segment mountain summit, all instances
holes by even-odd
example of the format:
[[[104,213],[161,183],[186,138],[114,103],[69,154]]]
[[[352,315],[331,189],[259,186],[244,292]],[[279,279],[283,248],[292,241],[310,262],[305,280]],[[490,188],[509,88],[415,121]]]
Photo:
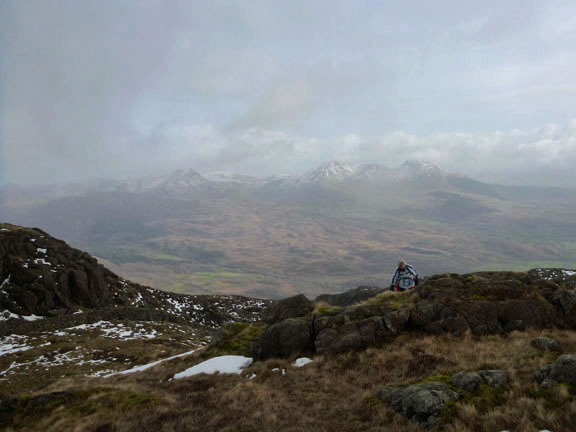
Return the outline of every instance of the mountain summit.
[[[344,163],[337,161],[331,161],[321,165],[305,176],[306,179],[311,182],[342,182],[354,177],[358,172],[360,168],[360,165],[348,163]]]
[[[159,186],[159,189],[171,195],[183,194],[207,188],[211,186],[212,182],[204,177],[192,168],[187,170],[178,170],[171,175],[166,181]]]

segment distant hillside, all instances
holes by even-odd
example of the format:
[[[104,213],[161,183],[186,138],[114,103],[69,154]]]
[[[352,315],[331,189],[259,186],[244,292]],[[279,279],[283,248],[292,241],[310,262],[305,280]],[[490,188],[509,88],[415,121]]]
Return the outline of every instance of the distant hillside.
[[[399,258],[407,259],[423,274],[498,269],[525,270],[534,267],[573,267],[576,263],[576,194],[570,189],[508,187],[483,183],[462,174],[447,172],[429,163],[409,160],[398,168],[391,168],[378,164],[354,164],[332,161],[301,175],[260,178],[224,173],[214,173],[205,177],[193,170],[181,170],[164,176],[94,184],[83,188],[44,188],[35,195],[32,189],[6,190],[2,213],[7,220],[18,224],[39,227],[96,256],[116,273],[142,284],[177,292],[195,294],[236,294],[275,298],[303,292],[313,296],[328,292],[337,293],[359,285],[386,285]]]
[[[218,327],[227,322],[258,320],[266,301],[241,297],[223,296],[192,296],[165,292],[139,285],[117,276],[85,252],[69,247],[65,242],[55,239],[43,231],[7,224],[0,224],[0,311],[0,333],[19,325],[19,321],[33,321],[88,313],[92,316],[112,316],[116,319],[131,319],[183,321],[205,326]],[[84,317],[75,317],[78,321]],[[43,323],[36,323],[37,328]]]

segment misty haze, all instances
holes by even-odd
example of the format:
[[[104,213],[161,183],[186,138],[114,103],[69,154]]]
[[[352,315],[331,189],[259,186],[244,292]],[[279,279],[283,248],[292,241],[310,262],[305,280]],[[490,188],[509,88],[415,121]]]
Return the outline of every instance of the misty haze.
[[[411,1],[321,0],[315,1],[161,0],[0,0],[0,430],[156,431],[161,430],[414,431],[430,428],[451,431],[569,431],[576,421],[576,4],[568,0]]]

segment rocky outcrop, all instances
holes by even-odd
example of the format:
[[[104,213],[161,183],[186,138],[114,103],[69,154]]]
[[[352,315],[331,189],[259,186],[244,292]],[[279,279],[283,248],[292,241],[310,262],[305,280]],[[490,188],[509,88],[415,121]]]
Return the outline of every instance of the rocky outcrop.
[[[405,416],[419,423],[425,427],[434,427],[438,425],[448,403],[456,401],[460,398],[458,393],[450,388],[447,384],[438,382],[429,382],[403,387],[389,387],[379,390],[376,394],[377,397]]]
[[[121,290],[120,280],[109,272],[87,253],[71,248],[64,242],[53,238],[41,230],[24,228],[3,224],[0,233],[0,279],[2,283],[2,297],[0,301],[0,307],[22,315],[52,316],[81,308],[97,308],[120,303],[119,294]]]
[[[546,328],[565,325],[564,319],[555,306],[544,298],[543,292],[547,290],[563,290],[552,282],[532,277],[525,273],[499,272],[487,272],[467,275],[452,274],[433,276],[417,289],[419,301],[414,304],[414,309],[411,313],[409,325],[413,328],[435,333],[447,332],[461,334],[468,330],[477,335],[501,333],[530,328]]]
[[[261,319],[263,311],[271,302],[267,300],[252,299],[239,296],[194,296],[164,292],[125,280],[107,269],[94,258],[85,252],[72,248],[62,241],[54,238],[39,229],[22,227],[8,224],[0,224],[0,333],[27,325],[16,322],[18,317],[31,318],[62,317],[74,313],[108,309],[124,311],[126,320],[134,316],[171,317],[175,320],[186,320],[194,324],[216,327],[230,321],[257,321]],[[139,310],[133,314],[129,310]]]
[[[576,328],[576,292],[539,276],[538,273],[492,272],[483,272],[465,275],[447,274],[432,276],[414,290],[404,293],[384,293],[370,301],[319,314],[307,314],[311,326],[300,326],[303,332],[298,339],[306,351],[312,346],[315,353],[331,354],[360,349],[383,343],[403,331],[417,331],[435,334],[446,333],[461,335],[467,332],[477,335],[500,334],[518,330],[556,328]],[[312,307],[304,297],[293,297],[283,302],[279,302],[266,314],[275,325],[281,324],[282,315],[304,319],[303,314]],[[271,328],[263,333],[256,359],[286,350],[277,346],[266,347],[267,343],[280,344],[277,338],[267,335]],[[291,348],[290,352],[299,351]]]
[[[576,289],[576,271],[574,270],[562,268],[537,268],[529,271],[528,274],[543,279],[553,282],[558,285],[570,289]]]

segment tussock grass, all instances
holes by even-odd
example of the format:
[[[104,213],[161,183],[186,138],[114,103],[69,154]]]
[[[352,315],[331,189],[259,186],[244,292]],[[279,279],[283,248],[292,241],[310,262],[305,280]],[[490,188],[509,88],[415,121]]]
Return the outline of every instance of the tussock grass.
[[[80,417],[72,406],[63,406],[44,415],[39,423],[45,431],[67,430],[98,431],[258,431],[380,431],[387,430],[402,432],[422,431],[420,426],[401,416],[374,396],[375,391],[384,386],[399,386],[435,378],[442,380],[458,371],[499,368],[509,372],[510,385],[501,391],[484,390],[452,405],[444,417],[443,430],[452,432],[501,431],[536,431],[547,429],[556,432],[573,432],[576,416],[574,389],[564,386],[545,390],[533,383],[532,374],[537,367],[554,360],[555,354],[540,352],[529,345],[532,338],[546,334],[558,339],[566,352],[576,352],[576,333],[569,331],[545,331],[515,332],[506,336],[464,337],[405,334],[384,347],[332,356],[317,356],[314,362],[297,369],[288,360],[274,359],[255,363],[241,375],[200,375],[177,381],[167,381],[167,374],[155,369],[146,376],[127,376],[121,381],[92,380],[90,385],[105,382],[113,390],[153,395],[153,402],[122,408],[101,409],[102,402],[93,410]],[[190,358],[178,359],[181,370],[198,361],[200,356],[194,355]],[[13,425],[13,430],[31,430],[21,423]]]
[[[413,290],[402,292],[389,291],[385,291],[365,301],[362,305],[382,304],[386,304],[394,307],[401,308],[407,307],[412,304],[417,298],[417,293]]]
[[[314,303],[314,310],[311,312],[315,315],[331,314],[339,311],[343,309],[341,307],[332,305],[326,302],[321,301]]]

